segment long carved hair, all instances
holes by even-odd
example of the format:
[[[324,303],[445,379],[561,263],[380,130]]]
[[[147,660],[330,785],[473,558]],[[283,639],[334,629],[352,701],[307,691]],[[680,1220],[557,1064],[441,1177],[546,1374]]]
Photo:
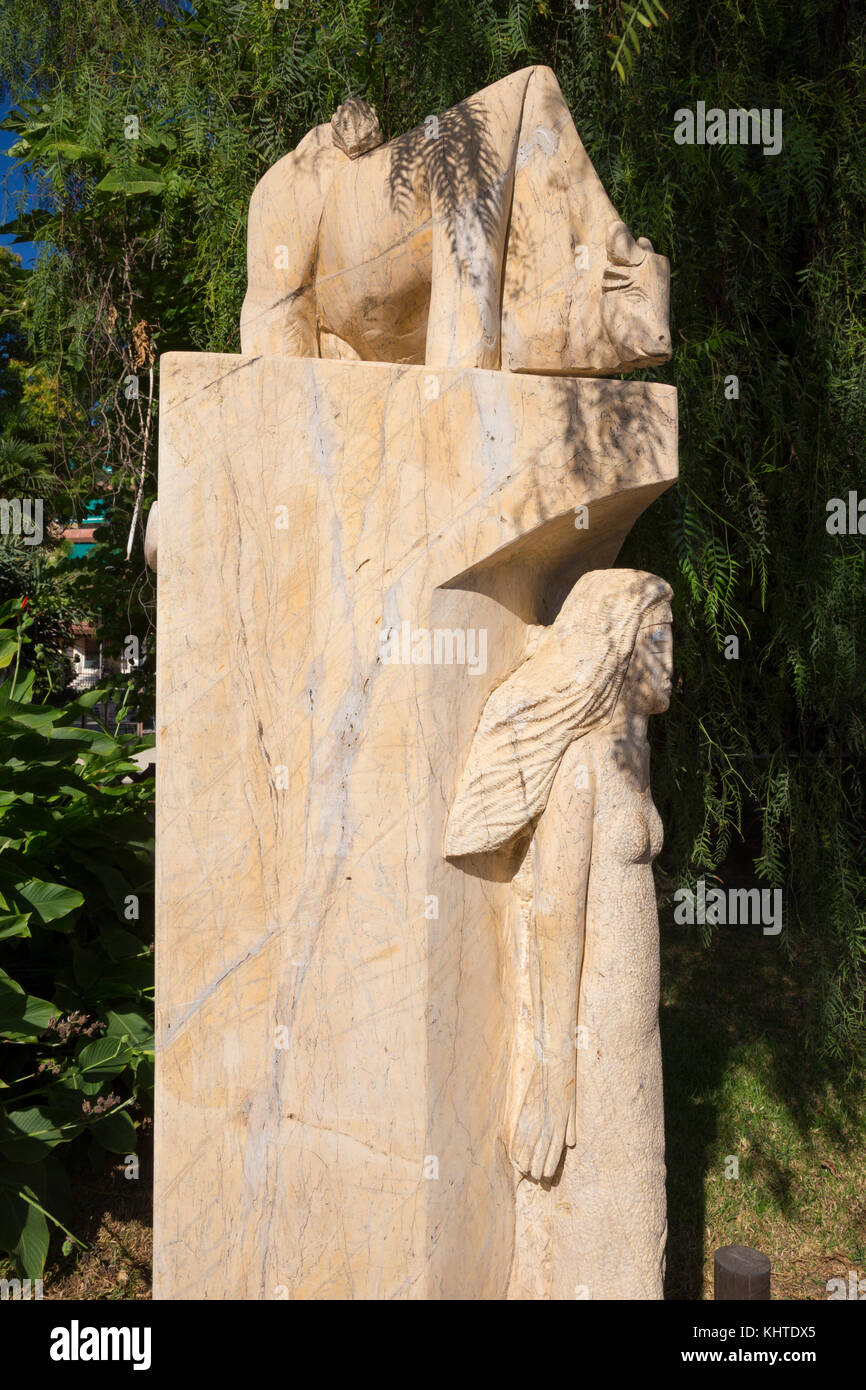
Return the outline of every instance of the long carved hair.
[[[613,714],[639,631],[650,609],[669,604],[673,592],[667,582],[647,572],[624,569],[589,570],[577,581],[551,627],[543,629],[531,654],[488,696],[446,827],[445,855],[454,856],[500,849],[544,810],[558,767],[569,744],[608,722]]]

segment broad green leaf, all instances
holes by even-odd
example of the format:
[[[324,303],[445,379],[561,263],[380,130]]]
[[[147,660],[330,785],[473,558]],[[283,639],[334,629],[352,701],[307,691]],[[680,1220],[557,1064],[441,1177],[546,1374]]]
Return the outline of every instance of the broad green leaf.
[[[78,1054],[78,1065],[83,1076],[90,1080],[103,1080],[112,1078],[118,1075],[129,1065],[135,1054],[135,1048],[121,1038],[112,1036],[98,1039],[85,1045]]]
[[[104,1148],[110,1152],[123,1154],[135,1152],[137,1140],[135,1127],[126,1110],[117,1110],[94,1122],[90,1128],[93,1138]]]
[[[141,1055],[133,1067],[135,1079],[135,1088],[138,1101],[148,1115],[152,1115],[153,1111],[154,1077],[155,1068],[153,1054],[148,1055]]]
[[[25,1183],[19,1190],[19,1196],[23,1201],[37,1210],[49,1221],[65,1233],[69,1240],[83,1249],[87,1248],[84,1243],[78,1239],[56,1213],[48,1208],[33,1189],[31,1185]],[[49,1187],[53,1188],[54,1184],[48,1183]],[[53,1171],[57,1171],[56,1164]]]
[[[30,914],[23,914],[0,911],[0,940],[8,939],[16,937],[29,938],[31,934],[29,928]]]
[[[83,713],[88,712],[95,705],[105,700],[108,693],[109,687],[97,687],[78,696],[76,700],[67,705],[63,713],[73,719]]]
[[[143,954],[138,957],[117,962],[109,968],[100,968],[91,986],[94,995],[106,1001],[138,999],[153,983],[153,962],[150,954]]]
[[[6,679],[0,686],[0,710],[4,715],[9,708],[23,710],[27,708],[32,694],[32,689],[35,678],[35,672],[31,669],[24,672],[20,671],[15,679]]]
[[[69,1098],[70,1094],[80,1094],[86,1096],[93,1096],[98,1094],[104,1083],[100,1078],[90,1079],[82,1075],[75,1063],[68,1065],[63,1074],[53,1080],[50,1092],[51,1102],[59,1111],[71,1103]],[[69,1109],[70,1118],[80,1116],[80,1107],[76,1101],[74,1110]]]
[[[100,939],[112,960],[116,962],[135,958],[142,955],[145,949],[144,944],[131,933],[121,928],[111,925],[103,927],[100,933]]]
[[[70,855],[88,874],[92,874],[98,881],[112,905],[114,912],[121,918],[124,908],[126,898],[135,892],[132,886],[111,862],[106,862],[115,846],[107,844],[102,855],[88,855],[70,847]],[[132,935],[121,928],[117,928],[122,934],[117,940],[118,951],[126,955],[133,954],[132,941],[134,940],[138,950],[142,950],[141,943],[134,938],[126,943],[129,949],[122,950],[124,939]],[[121,957],[113,951],[109,951],[114,960]]]
[[[10,1160],[25,1164],[41,1160],[59,1143],[67,1141],[81,1131],[82,1126],[70,1125],[61,1127],[45,1106],[34,1106],[6,1112],[0,1123],[0,1153]]]
[[[0,1035],[15,1041],[34,1040],[47,1028],[52,1018],[56,1018],[60,1010],[46,1000],[28,994],[12,979],[0,969]]]
[[[54,152],[70,160],[94,159],[103,160],[104,156],[102,151],[66,140],[53,141],[47,139],[42,142],[42,152]]]
[[[26,1202],[23,1197],[19,1199],[26,1206],[26,1214],[21,1233],[12,1253],[24,1276],[32,1279],[41,1277],[48,1252],[50,1237],[50,1230],[44,1213],[31,1203]]]
[[[143,193],[158,193],[163,191],[165,184],[162,172],[154,167],[145,165],[136,165],[125,171],[116,169],[109,172],[96,186],[96,192],[120,192],[128,196]]]
[[[60,884],[48,882],[35,878],[16,885],[17,893],[32,905],[39,919],[45,924],[58,922],[84,903],[83,895],[79,891]]]
[[[127,1037],[135,1043],[142,1045],[150,1045],[153,1041],[153,1026],[151,1021],[138,1011],[117,1011],[109,1010],[106,1015],[108,1022],[106,1038],[115,1037]]]
[[[83,754],[96,753],[110,755],[114,754],[118,751],[116,742],[112,736],[100,730],[83,729],[74,725],[55,725],[51,732],[52,740],[59,741],[79,749]]]

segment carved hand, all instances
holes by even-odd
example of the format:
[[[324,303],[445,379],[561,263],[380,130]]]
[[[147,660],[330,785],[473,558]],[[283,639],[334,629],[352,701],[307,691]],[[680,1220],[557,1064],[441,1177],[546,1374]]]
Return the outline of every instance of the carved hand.
[[[519,1170],[534,1179],[552,1178],[559,1164],[565,1143],[574,1144],[573,1119],[575,1072],[574,1062],[538,1061],[530,1080],[515,1127],[510,1147],[511,1158]]]

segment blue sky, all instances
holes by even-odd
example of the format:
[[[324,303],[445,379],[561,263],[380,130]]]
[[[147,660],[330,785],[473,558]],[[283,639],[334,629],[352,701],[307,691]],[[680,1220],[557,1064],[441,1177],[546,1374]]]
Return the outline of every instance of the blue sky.
[[[18,194],[28,187],[22,173],[6,152],[15,139],[14,134],[8,131],[0,131],[0,224],[4,224],[16,215],[15,201]],[[9,247],[22,257],[25,266],[32,266],[36,258],[38,248],[35,243],[14,244],[12,236],[4,234],[0,239],[0,243]],[[0,121],[4,120],[13,104],[7,96],[0,99]]]
[[[16,216],[15,198],[20,192],[27,189],[27,183],[20,168],[16,168],[15,161],[9,158],[6,152],[15,139],[13,133],[0,130],[0,226]],[[14,244],[13,236],[3,234],[0,238],[0,244],[7,245],[22,257],[24,265],[29,267],[34,264],[38,250],[37,243]],[[181,10],[194,17],[197,13],[191,0],[158,0],[160,7],[170,10]],[[0,90],[0,121],[4,120],[14,104],[7,93]],[[39,205],[36,197],[32,195],[32,206]]]

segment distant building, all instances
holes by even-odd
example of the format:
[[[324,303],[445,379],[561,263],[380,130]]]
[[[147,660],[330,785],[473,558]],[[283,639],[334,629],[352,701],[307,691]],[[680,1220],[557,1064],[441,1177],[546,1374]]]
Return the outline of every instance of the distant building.
[[[80,521],[74,520],[64,527],[62,533],[63,539],[71,545],[70,556],[76,558],[84,556],[95,543],[95,530],[106,521],[106,503],[101,500],[92,500],[86,503],[83,516]]]
[[[109,663],[104,663],[101,644],[96,637],[94,628],[88,623],[78,623],[73,625],[73,643],[65,652],[72,664],[74,673],[69,688],[79,693],[98,686]]]
[[[85,554],[95,544],[94,537],[95,530],[100,523],[94,522],[93,524],[71,525],[64,527],[62,534],[64,540],[71,543],[71,549],[69,553],[71,557],[79,557]]]
[[[98,686],[106,672],[117,668],[117,662],[111,663],[103,658],[102,645],[97,638],[93,626],[88,623],[73,624],[73,644],[66,649],[66,654],[72,664],[73,672],[70,688],[79,693]],[[104,519],[104,504],[91,502],[87,504],[82,522],[73,521],[62,529],[62,539],[70,545],[69,558],[79,558],[87,554],[95,543],[95,531]]]

